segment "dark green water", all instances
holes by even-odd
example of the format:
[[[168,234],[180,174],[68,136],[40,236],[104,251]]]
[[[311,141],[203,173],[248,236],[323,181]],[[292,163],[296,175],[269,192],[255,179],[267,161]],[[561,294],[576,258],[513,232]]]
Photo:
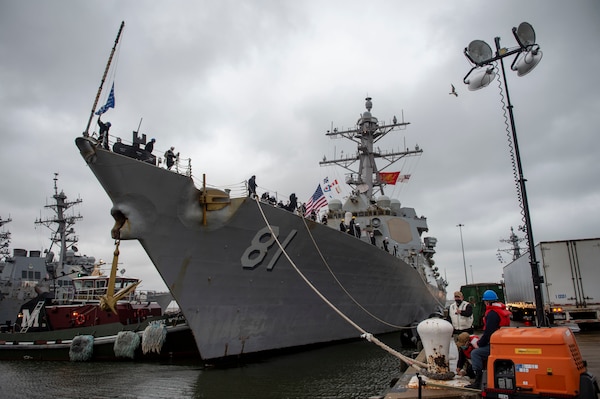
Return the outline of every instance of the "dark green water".
[[[61,362],[0,362],[0,398],[117,398],[243,398],[251,399],[279,398],[356,398],[365,399],[383,392],[389,385],[390,381],[400,375],[401,362],[394,357],[373,344],[363,341],[321,348],[295,354],[276,356],[261,361],[230,368],[205,368],[201,362],[178,362],[169,364],[120,362],[79,363]],[[395,348],[400,348],[399,337],[394,334],[382,338],[386,343]]]

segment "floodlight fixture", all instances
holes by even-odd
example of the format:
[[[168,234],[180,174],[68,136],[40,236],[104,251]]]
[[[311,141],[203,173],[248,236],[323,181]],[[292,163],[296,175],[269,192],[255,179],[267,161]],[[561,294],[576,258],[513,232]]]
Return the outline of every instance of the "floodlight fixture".
[[[465,53],[470,60],[475,64],[480,65],[487,62],[492,58],[492,50],[490,46],[484,41],[480,40],[474,40],[469,44],[468,48],[465,49]]]
[[[468,85],[468,90],[475,91],[488,86],[494,79],[496,75],[493,66],[488,65],[484,67],[476,67],[470,71],[468,75],[465,78],[464,83]]]
[[[522,22],[518,28],[513,28],[513,34],[515,38],[521,47],[527,47],[535,44],[535,32],[533,28],[530,24],[526,22]]]
[[[534,44],[526,53],[520,53],[515,59],[511,67],[512,71],[517,71],[517,76],[523,76],[527,74],[536,67],[542,58],[543,54],[538,45]]]
[[[480,87],[474,87],[475,81],[479,81],[487,76],[481,76],[480,68],[486,65],[490,65],[506,57],[517,54],[511,66],[511,70],[516,71],[518,76],[523,76],[527,74],[537,66],[543,55],[539,45],[535,43],[536,37],[533,27],[528,22],[522,22],[518,28],[514,27],[511,29],[519,47],[509,49],[505,48],[501,48],[499,42],[500,38],[495,37],[496,53],[494,56],[491,48],[484,40],[473,40],[468,47],[464,49],[464,55],[474,66],[463,80],[465,84],[469,85],[469,90],[476,90],[489,84],[484,84]],[[467,79],[471,73],[477,74],[477,77]],[[495,74],[490,77],[495,78]]]

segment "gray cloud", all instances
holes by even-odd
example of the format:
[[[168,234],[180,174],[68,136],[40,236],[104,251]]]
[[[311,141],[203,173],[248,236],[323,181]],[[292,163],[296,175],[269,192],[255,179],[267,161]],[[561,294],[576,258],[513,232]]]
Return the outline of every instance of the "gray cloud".
[[[475,1],[435,2],[273,1],[248,2],[226,1],[173,2],[97,1],[2,2],[0,17],[0,99],[3,145],[0,152],[4,165],[0,173],[4,186],[0,217],[11,217],[12,247],[35,249],[48,247],[48,233],[32,224],[52,193],[54,171],[60,173],[59,186],[73,199],[81,195],[83,220],[77,225],[82,252],[107,260],[112,254],[110,202],[86,166],[72,141],[85,127],[120,21],[126,20],[125,34],[106,83],[115,82],[117,106],[103,117],[113,123],[111,133],[129,140],[141,121],[141,132],[157,139],[157,154],[172,145],[192,160],[196,178],[205,173],[211,185],[237,184],[255,173],[260,186],[286,197],[293,191],[304,201],[323,177],[343,174],[317,165],[324,155],[331,159],[335,151],[355,151],[350,145],[324,137],[327,128],[353,126],[368,94],[374,98],[373,114],[382,120],[403,114],[411,124],[401,137],[390,138],[385,144],[395,148],[418,145],[425,150],[422,158],[400,166],[412,174],[410,183],[390,189],[402,202],[428,217],[431,235],[438,238],[437,266],[447,275],[452,291],[465,282],[458,224],[462,222],[465,254],[476,281],[499,281],[502,269],[495,254],[512,227],[522,224],[511,166],[498,85],[470,93],[461,82],[470,67],[462,52],[472,39],[482,39],[493,45],[494,36],[500,36],[503,47],[516,45],[510,29],[525,20],[533,25],[545,56],[538,67],[524,78],[509,71],[508,78],[530,203],[535,241],[596,237],[600,198],[596,161],[599,146],[600,104],[595,77],[600,58],[595,41],[600,35],[598,2],[508,1],[491,6]],[[138,242],[126,242],[121,250],[127,273],[143,276],[145,289],[164,287]],[[457,87],[459,97],[448,96],[451,82]]]

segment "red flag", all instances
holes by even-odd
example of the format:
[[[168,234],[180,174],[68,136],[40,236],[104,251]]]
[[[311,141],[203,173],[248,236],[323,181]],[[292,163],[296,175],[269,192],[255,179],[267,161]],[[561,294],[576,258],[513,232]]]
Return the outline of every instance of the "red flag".
[[[395,185],[398,178],[400,174],[400,172],[379,172],[380,182],[386,184]]]

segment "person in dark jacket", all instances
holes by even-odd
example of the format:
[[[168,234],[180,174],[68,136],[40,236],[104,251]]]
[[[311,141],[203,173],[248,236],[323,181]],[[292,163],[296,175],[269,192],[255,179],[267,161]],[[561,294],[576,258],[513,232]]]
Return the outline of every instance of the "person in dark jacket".
[[[297,204],[297,198],[294,192],[289,197],[289,203],[287,207],[287,210],[291,211],[289,212],[294,212],[296,209],[298,205]]]
[[[486,311],[484,317],[484,328],[483,333],[477,343],[478,347],[471,352],[471,358],[473,370],[475,374],[475,379],[473,383],[466,386],[466,388],[481,389],[483,374],[490,352],[490,339],[493,333],[497,331],[500,327],[510,325],[510,312],[503,303],[499,301],[496,293],[492,290],[486,290],[483,294],[482,299],[486,305]]]
[[[476,377],[472,368],[471,361],[471,354],[474,349],[479,348],[477,343],[480,338],[476,335],[471,335],[467,332],[463,332],[458,335],[456,342],[458,349],[459,355],[457,365],[456,373],[462,376],[466,375],[472,378]]]
[[[175,160],[179,155],[179,153],[175,154],[174,151],[175,147],[171,147],[170,149],[165,152],[164,156],[166,160],[167,168],[170,171],[175,162]]]
[[[150,153],[152,153],[153,152],[154,144],[157,141],[153,138],[152,137],[151,141],[146,144],[145,149],[147,151]]]
[[[355,221],[356,217],[354,216],[352,216],[352,217],[349,224],[347,232],[352,235],[354,236],[356,231],[355,228]]]
[[[102,147],[108,150],[109,148],[108,144],[109,134],[109,130],[111,126],[110,122],[103,123],[99,117],[97,122],[99,126],[99,137],[98,139],[99,145],[102,145]]]
[[[255,182],[256,177],[254,174],[248,181],[248,196],[254,198],[256,195],[256,190],[257,186],[256,181]]]

